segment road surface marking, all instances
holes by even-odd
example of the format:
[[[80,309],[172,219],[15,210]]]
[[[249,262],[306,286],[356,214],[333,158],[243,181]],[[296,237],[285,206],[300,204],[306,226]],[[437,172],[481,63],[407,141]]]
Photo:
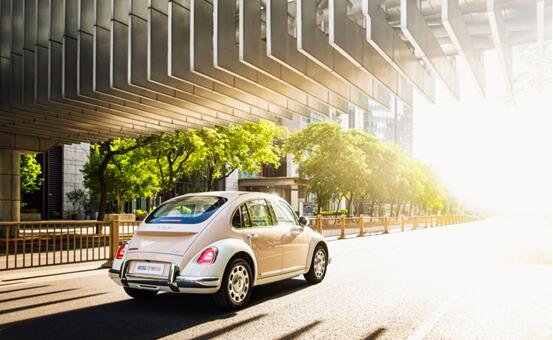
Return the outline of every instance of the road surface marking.
[[[422,340],[433,328],[442,317],[445,313],[457,300],[460,295],[460,289],[457,288],[445,301],[426,318],[408,338],[408,340]]]

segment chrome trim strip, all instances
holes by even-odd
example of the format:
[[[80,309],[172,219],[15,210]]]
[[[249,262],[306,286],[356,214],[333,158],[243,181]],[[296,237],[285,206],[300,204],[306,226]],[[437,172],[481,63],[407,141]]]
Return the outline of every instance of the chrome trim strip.
[[[195,277],[177,276],[176,279],[177,286],[180,288],[214,288],[218,287],[219,283],[219,277]]]

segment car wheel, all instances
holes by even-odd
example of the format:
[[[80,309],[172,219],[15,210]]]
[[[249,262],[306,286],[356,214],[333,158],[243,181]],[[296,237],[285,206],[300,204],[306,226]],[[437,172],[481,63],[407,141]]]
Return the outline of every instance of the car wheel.
[[[149,290],[136,289],[134,288],[124,287],[125,292],[130,296],[136,299],[145,299],[154,297],[158,292],[157,291]]]
[[[219,307],[227,309],[238,309],[246,305],[250,298],[253,285],[253,277],[251,268],[248,262],[242,258],[235,258],[228,264],[223,277],[220,289],[213,297],[215,302]]]
[[[315,249],[310,269],[304,276],[307,281],[311,283],[318,283],[322,281],[325,277],[328,263],[328,256],[326,251],[324,247],[318,244]]]

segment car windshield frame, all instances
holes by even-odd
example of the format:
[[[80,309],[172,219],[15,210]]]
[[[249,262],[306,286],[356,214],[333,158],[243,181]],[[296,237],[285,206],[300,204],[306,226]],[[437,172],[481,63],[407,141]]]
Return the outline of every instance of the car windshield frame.
[[[208,195],[195,195],[191,196],[185,196],[171,200],[162,204],[149,214],[145,221],[146,224],[199,224],[207,220],[223,207],[228,200],[228,199],[222,196]],[[213,199],[213,202],[204,210],[200,214],[178,215],[167,215],[179,208],[187,208],[186,205],[196,204],[207,199]]]

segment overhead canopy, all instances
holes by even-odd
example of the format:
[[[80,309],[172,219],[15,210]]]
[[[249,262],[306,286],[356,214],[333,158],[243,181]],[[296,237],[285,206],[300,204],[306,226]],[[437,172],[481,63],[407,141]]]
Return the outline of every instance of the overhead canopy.
[[[508,0],[298,0],[294,1],[270,0],[163,0],[141,1],[115,0],[0,0],[0,127],[1,141],[33,137],[39,140],[36,145],[102,140],[108,138],[145,135],[265,119],[278,122],[297,114],[307,116],[313,111],[326,115],[347,112],[351,104],[367,111],[370,102],[387,108],[394,96],[406,106],[412,106],[414,90],[433,102],[436,80],[441,81],[454,97],[458,97],[457,57],[465,59],[476,87],[484,94],[482,51],[496,49],[509,90],[511,86],[511,48],[516,44],[536,43],[543,55],[543,41],[551,38],[551,1]]]

